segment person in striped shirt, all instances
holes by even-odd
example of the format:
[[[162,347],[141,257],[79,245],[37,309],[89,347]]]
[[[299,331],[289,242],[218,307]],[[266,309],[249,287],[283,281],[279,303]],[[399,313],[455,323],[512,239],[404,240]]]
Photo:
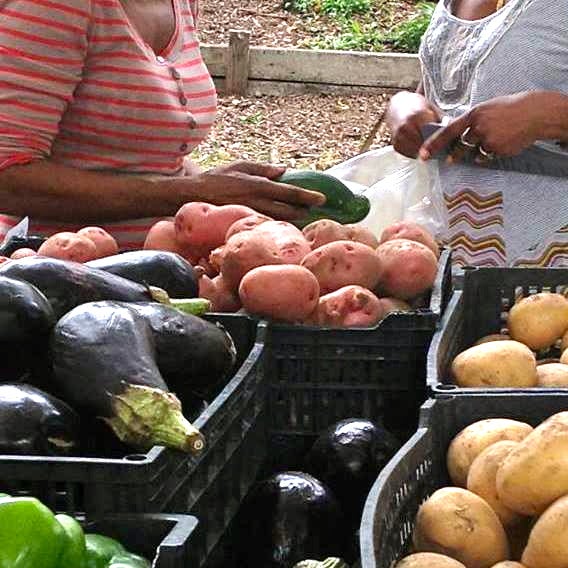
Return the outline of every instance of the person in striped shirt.
[[[277,218],[293,218],[302,214],[307,206],[324,202],[323,195],[271,181],[285,171],[280,167],[249,162],[239,162],[202,172],[189,161],[188,154],[206,137],[216,117],[216,95],[214,84],[201,56],[196,27],[198,12],[197,0],[0,0],[0,237],[24,215],[31,217],[30,231],[46,235],[62,230],[74,230],[89,223],[102,226],[116,237],[121,248],[139,248],[150,225],[160,217],[173,215],[182,204],[191,201],[244,204]]]
[[[568,266],[568,154],[563,146],[568,139],[568,2],[564,0],[439,0],[428,29],[421,42],[422,88],[417,93],[401,92],[391,99],[388,118],[395,149],[408,156],[428,159],[444,148],[454,150],[450,161],[439,160],[438,169],[449,216],[448,244],[454,249],[453,260],[461,266]],[[425,141],[421,140],[421,125],[447,119],[447,125]]]

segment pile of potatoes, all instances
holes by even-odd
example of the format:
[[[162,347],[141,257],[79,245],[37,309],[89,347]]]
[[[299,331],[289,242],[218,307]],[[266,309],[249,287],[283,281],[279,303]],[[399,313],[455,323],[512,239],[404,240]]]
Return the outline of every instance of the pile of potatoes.
[[[216,206],[208,203],[195,202],[182,205],[174,219],[159,221],[148,233],[144,248],[167,250],[179,253],[198,269],[200,296],[210,300],[214,311],[235,312],[243,308],[248,313],[278,321],[332,327],[366,327],[375,325],[390,312],[412,310],[414,303],[430,289],[436,276],[439,248],[432,236],[423,228],[413,223],[398,223],[386,229],[379,240],[367,229],[354,225],[343,225],[331,220],[318,220],[301,230],[290,223],[271,219],[247,207],[234,205]]]
[[[478,340],[476,344],[457,355],[452,362],[451,371],[454,382],[461,387],[476,387],[480,388],[501,387],[568,387],[568,299],[560,293],[542,292],[520,299],[510,310],[507,320],[507,333],[489,335]],[[550,358],[551,353],[560,356]]]
[[[10,257],[0,257],[0,262],[32,256],[42,256],[78,262],[86,262],[100,258],[117,254],[119,252],[117,243],[113,236],[100,227],[90,226],[82,228],[76,232],[59,232],[46,239],[41,245],[37,251],[29,248],[20,248],[14,251]]]
[[[501,418],[483,420],[469,425],[452,440],[447,453],[448,474],[453,486],[438,489],[419,507],[413,534],[413,553],[400,561],[395,568],[566,568],[568,564],[568,412],[560,412],[550,417],[534,429],[528,423]]]

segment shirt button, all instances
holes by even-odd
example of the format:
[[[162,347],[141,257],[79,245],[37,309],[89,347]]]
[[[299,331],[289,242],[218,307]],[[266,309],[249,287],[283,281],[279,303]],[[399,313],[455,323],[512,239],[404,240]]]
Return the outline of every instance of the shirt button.
[[[186,143],[182,143],[180,146],[180,151],[185,152],[188,148],[188,144]]]
[[[184,106],[187,105],[188,99],[182,94],[179,98],[180,103]]]
[[[174,68],[171,68],[171,73],[172,77],[176,80],[179,80],[181,77],[180,73]]]
[[[192,129],[196,128],[197,124],[193,116],[189,115],[188,117],[189,127]]]
[[[158,63],[162,64],[165,63],[165,59],[161,56],[157,56],[156,58],[158,62]]]

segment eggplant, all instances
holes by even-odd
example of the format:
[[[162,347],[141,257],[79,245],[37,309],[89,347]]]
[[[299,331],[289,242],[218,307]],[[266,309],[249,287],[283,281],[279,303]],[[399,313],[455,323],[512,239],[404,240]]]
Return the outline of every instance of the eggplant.
[[[52,307],[57,319],[75,307],[83,303],[101,300],[115,300],[131,302],[139,302],[152,300],[158,298],[158,294],[153,290],[143,285],[102,270],[89,267],[84,264],[45,257],[29,257],[12,261],[0,265],[0,275],[25,281],[37,287],[47,298]]]
[[[98,259],[85,263],[90,267],[106,271],[141,284],[162,288],[173,298],[193,298],[198,296],[198,283],[192,265],[179,255],[171,252],[154,250],[140,250],[127,252]]]
[[[236,360],[236,349],[231,337],[220,324],[214,324],[191,315],[183,313],[167,305],[146,302],[128,304],[129,307],[146,320],[153,332],[158,367],[170,389],[183,401],[192,396],[209,399],[232,370]]]
[[[341,510],[334,496],[320,481],[305,473],[299,472],[283,472],[262,481],[255,485],[244,501],[241,512],[243,516],[239,519],[237,544],[239,557],[238,565],[242,568],[292,568],[296,563],[309,558],[323,559],[330,556],[342,556],[345,537]]]
[[[62,401],[38,389],[26,384],[14,384],[6,383],[0,385],[0,454],[13,454],[59,456],[71,455],[78,447],[80,429],[78,416],[74,410]]]
[[[173,367],[177,355],[179,365],[188,364],[187,354],[176,349],[187,349],[183,334],[187,334],[195,357],[205,355],[214,359],[225,359],[229,356],[220,350],[231,351],[232,343],[228,345],[226,332],[212,324],[169,308],[158,317],[150,309],[145,316],[144,305],[133,308],[130,303],[104,301],[83,304],[73,309],[59,320],[52,333],[51,344],[55,386],[65,401],[89,413],[103,418],[121,440],[131,446],[145,449],[157,443],[185,451],[200,451],[204,446],[203,436],[183,417],[180,400],[169,390],[159,366],[160,362],[174,374],[181,376],[182,372]],[[213,343],[218,346],[217,352],[197,346],[199,341]],[[183,319],[190,319],[194,325],[183,325]],[[203,361],[197,369],[206,368]],[[203,381],[202,377],[196,377],[196,381]]]
[[[365,419],[349,418],[338,422],[330,426],[319,436],[306,456],[304,469],[327,485],[338,499],[348,521],[354,530],[359,527],[365,502],[371,487],[380,472],[400,447],[400,443],[394,435],[377,424]]]

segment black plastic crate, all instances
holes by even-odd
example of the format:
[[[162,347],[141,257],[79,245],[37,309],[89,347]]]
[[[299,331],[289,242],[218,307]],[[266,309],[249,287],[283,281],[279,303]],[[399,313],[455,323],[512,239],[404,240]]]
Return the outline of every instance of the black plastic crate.
[[[127,513],[186,513],[192,510],[197,502],[206,501],[204,495],[214,493],[218,484],[225,490],[223,478],[226,467],[247,429],[264,405],[265,396],[262,390],[262,369],[264,324],[245,317],[215,315],[209,318],[222,324],[233,337],[238,353],[237,372],[209,406],[192,422],[205,436],[207,447],[197,458],[157,445],[147,452],[111,458],[78,457],[68,458],[36,456],[0,456],[0,485],[4,491],[14,495],[32,494],[53,510],[97,519],[106,514]],[[205,524],[215,512],[213,507],[199,509]],[[201,526],[196,532],[202,534]]]
[[[452,292],[451,255],[448,249],[441,254],[437,276],[430,297],[428,307],[407,313],[391,314],[373,328],[351,329],[332,329],[306,326],[275,324],[268,324],[266,371],[270,387],[270,407],[275,431],[285,434],[298,433],[317,433],[333,419],[356,415],[374,416],[385,414],[385,424],[395,429],[404,427],[405,416],[416,412],[426,395],[426,355],[431,339]]]
[[[110,516],[86,524],[84,528],[86,532],[101,534],[115,539],[122,543],[128,551],[143,556],[152,562],[152,568],[185,568],[189,566],[189,557],[190,543],[198,524],[196,517],[185,515],[161,514],[142,514],[140,515],[122,515]]]
[[[527,422],[534,426],[555,413],[568,410],[568,394],[520,393],[487,395],[480,394],[447,396],[425,402],[421,410],[419,428],[415,434],[403,447],[382,471],[370,492],[365,507],[360,532],[360,543],[362,568],[389,568],[398,560],[410,552],[415,517],[421,503],[437,489],[451,485],[446,471],[446,455],[449,444],[455,435],[468,425],[476,421],[489,418],[509,418]]]
[[[534,387],[526,389],[512,388],[462,388],[454,384],[450,374],[451,363],[457,354],[474,344],[477,340],[486,335],[503,331],[506,327],[507,313],[518,298],[541,292],[564,292],[568,286],[568,269],[558,268],[466,268],[464,272],[463,290],[454,292],[441,322],[440,329],[434,334],[428,355],[427,368],[427,383],[429,390],[437,396],[449,392],[457,394],[464,393],[542,392],[546,393],[568,391],[568,389]]]

